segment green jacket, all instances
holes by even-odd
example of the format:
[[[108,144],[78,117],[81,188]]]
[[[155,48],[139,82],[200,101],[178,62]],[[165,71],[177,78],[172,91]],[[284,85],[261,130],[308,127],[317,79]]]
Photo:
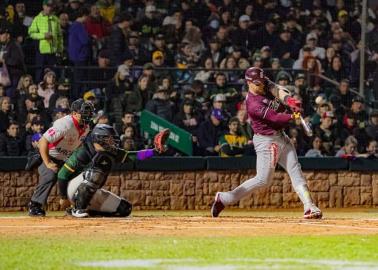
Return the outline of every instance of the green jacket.
[[[58,17],[54,16],[56,15],[47,16],[40,12],[33,20],[31,25],[28,30],[30,37],[35,40],[39,40],[39,50],[41,54],[46,54],[63,53],[63,38]],[[52,39],[48,40],[45,38],[45,34],[49,32],[52,33]]]

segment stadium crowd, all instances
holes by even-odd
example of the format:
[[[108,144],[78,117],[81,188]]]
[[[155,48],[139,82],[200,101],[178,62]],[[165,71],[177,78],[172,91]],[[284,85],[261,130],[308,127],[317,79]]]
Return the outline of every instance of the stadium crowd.
[[[253,155],[252,131],[247,118],[244,101],[247,91],[243,81],[244,70],[251,66],[264,68],[271,80],[290,89],[293,95],[303,101],[306,120],[311,123],[315,135],[311,138],[306,137],[299,122],[293,122],[286,132],[297,149],[298,155],[311,157],[334,156],[353,158],[357,156],[378,157],[378,111],[367,108],[369,103],[351,89],[359,85],[361,36],[360,1],[326,0],[250,0],[166,0],[162,1],[140,0],[42,0],[1,1],[0,13],[0,156],[21,156],[38,147],[38,139],[53,121],[69,113],[70,102],[81,97],[95,105],[100,123],[109,123],[115,126],[121,135],[123,147],[129,150],[144,149],[149,142],[140,133],[138,118],[142,110],[148,110],[193,134],[194,154],[228,156]],[[378,8],[368,8],[365,87],[373,88],[372,80],[378,82]],[[104,87],[93,89],[83,82],[102,81]],[[55,66],[72,66],[75,72],[69,73]],[[322,80],[321,73],[336,83]],[[373,94],[377,99],[378,89]]]

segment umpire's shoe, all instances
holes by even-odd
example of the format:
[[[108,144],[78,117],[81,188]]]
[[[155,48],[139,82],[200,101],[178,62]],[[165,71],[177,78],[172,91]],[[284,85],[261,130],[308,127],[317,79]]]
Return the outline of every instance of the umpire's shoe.
[[[80,218],[85,218],[89,216],[88,212],[87,211],[82,209],[78,209],[72,208],[71,213],[73,217]]]
[[[221,212],[225,207],[223,203],[221,201],[220,196],[220,192],[217,192],[216,197],[215,195],[215,200],[213,204],[211,210],[211,214],[213,218],[218,217]]]
[[[42,204],[41,204],[37,202],[30,201],[29,206],[29,216],[34,217],[44,217],[46,215],[45,211],[42,207]]]

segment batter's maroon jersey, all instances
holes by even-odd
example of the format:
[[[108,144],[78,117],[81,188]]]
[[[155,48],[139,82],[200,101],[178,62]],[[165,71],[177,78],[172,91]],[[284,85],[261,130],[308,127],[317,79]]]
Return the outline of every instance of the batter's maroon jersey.
[[[277,100],[269,90],[266,95],[255,95],[250,92],[247,94],[246,101],[247,112],[249,117],[252,121],[252,128],[255,134],[266,135],[274,135],[280,130],[286,127],[286,126],[291,119],[291,114],[285,113],[285,107]]]

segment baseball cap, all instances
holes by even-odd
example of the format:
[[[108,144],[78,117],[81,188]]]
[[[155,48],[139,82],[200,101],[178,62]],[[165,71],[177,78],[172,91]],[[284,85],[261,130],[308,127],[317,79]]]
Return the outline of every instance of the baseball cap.
[[[247,15],[243,15],[239,17],[239,22],[250,21],[250,17]]]
[[[131,34],[128,35],[128,38],[139,38],[140,37],[139,32],[133,31],[129,33]]]
[[[129,74],[129,69],[127,65],[123,64],[121,65],[119,65],[117,71],[119,74],[120,72],[120,75],[124,76],[128,76]]]
[[[52,0],[43,0],[42,4],[45,5],[53,6],[54,5],[54,1]]]
[[[305,79],[306,78],[304,73],[298,73],[295,78],[296,80],[299,79]]]
[[[322,118],[328,118],[326,117],[333,118],[334,118],[334,113],[331,111],[326,111],[328,112],[324,112],[322,116]]]
[[[309,33],[306,37],[306,41],[313,39],[316,39],[317,41],[318,38],[316,34],[314,33]]]
[[[147,7],[146,5],[145,12],[148,13],[156,12],[156,7],[153,5],[148,5]]]
[[[378,110],[373,110],[370,115],[370,117],[378,117]]]
[[[352,99],[352,103],[357,102],[363,103],[364,102],[362,98],[358,96],[357,96]]]
[[[345,10],[340,10],[338,13],[338,17],[348,16],[348,12]]]
[[[223,94],[219,94],[215,95],[215,96],[213,101],[216,102],[225,102],[226,100],[226,96]]]
[[[84,93],[83,97],[84,101],[88,101],[89,99],[93,99],[97,97],[95,95],[92,91],[88,91]]]
[[[271,48],[268,46],[263,46],[260,51],[262,52],[265,51],[271,51]]]
[[[158,50],[159,51],[154,51],[152,55],[152,59],[154,60],[159,58],[163,58],[164,56],[162,52]]]
[[[215,117],[217,120],[221,121],[225,118],[224,117],[221,110],[219,109],[213,109],[211,113],[211,116]]]
[[[160,33],[155,36],[155,40],[164,40],[164,35],[161,33]]]
[[[149,70],[154,69],[154,67],[152,63],[147,63],[143,65],[143,69],[145,70]]]

